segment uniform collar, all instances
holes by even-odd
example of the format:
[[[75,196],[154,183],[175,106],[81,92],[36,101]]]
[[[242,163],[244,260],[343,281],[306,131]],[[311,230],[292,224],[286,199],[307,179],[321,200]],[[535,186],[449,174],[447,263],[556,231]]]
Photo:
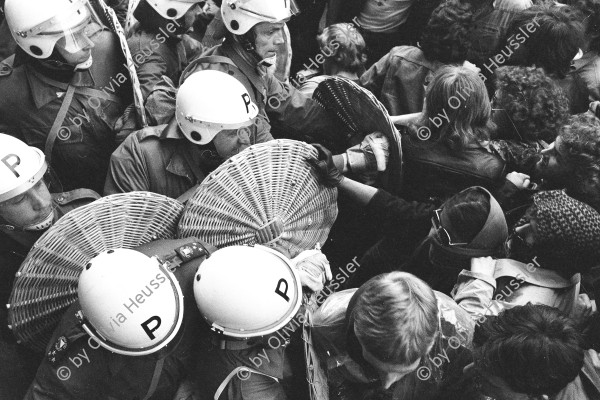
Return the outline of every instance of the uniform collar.
[[[45,75],[30,65],[26,65],[26,75],[32,97],[37,108],[39,109],[58,98],[60,99],[64,96],[69,84],[54,80]],[[74,86],[87,87],[94,87],[94,81],[90,72],[86,70],[76,72],[71,80],[70,84]]]
[[[249,60],[251,57],[245,53],[245,51],[240,44],[230,39],[226,39],[221,48],[226,57],[230,58],[234,63],[258,90],[258,92],[266,96],[267,91],[266,90],[265,81],[263,77],[259,75],[256,65],[252,65]],[[266,102],[266,98],[262,100]]]
[[[187,140],[181,131],[178,125],[175,115],[162,131],[159,136],[159,140],[172,139],[180,139]]]

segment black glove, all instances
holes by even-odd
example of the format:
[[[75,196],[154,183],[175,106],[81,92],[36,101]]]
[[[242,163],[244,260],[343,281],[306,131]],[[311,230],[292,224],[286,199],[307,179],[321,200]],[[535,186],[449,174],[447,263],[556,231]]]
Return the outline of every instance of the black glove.
[[[308,159],[307,161],[312,167],[318,176],[320,181],[324,186],[331,187],[337,187],[343,181],[344,177],[334,164],[333,157],[330,151],[322,145],[313,143],[312,146],[317,150],[318,154],[317,159]]]

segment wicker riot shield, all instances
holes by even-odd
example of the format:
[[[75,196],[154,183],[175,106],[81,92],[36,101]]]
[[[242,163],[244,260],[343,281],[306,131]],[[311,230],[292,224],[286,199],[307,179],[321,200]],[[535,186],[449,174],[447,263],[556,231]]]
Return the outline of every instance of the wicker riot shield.
[[[161,195],[147,192],[132,192],[125,194],[117,194],[105,197],[67,213],[36,242],[18,271],[8,306],[8,318],[10,326],[18,340],[34,350],[44,351],[53,331],[67,308],[77,299],[77,286],[80,273],[89,260],[104,250],[119,248],[133,248],[153,240],[173,238],[178,220],[183,210],[183,205],[177,201]]]

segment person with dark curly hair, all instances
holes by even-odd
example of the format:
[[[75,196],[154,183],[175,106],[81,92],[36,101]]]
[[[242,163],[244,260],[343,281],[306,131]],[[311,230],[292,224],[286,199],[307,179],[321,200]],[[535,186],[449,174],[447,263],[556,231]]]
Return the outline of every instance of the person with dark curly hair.
[[[570,5],[581,14],[578,18],[581,20],[585,31],[584,42],[581,48],[582,52],[582,57],[574,61],[574,65],[575,70],[570,72],[579,76],[584,82],[587,88],[590,99],[596,101],[600,100],[600,0],[575,0],[570,2]]]
[[[507,66],[496,69],[496,92],[492,100],[493,116],[494,121],[498,126],[497,138],[534,142],[542,140],[550,144],[556,138],[558,131],[570,116],[567,99],[558,85],[540,68],[516,66]]]
[[[529,304],[502,311],[499,315],[480,318],[473,339],[473,363],[464,368],[463,377],[453,389],[444,391],[443,400],[520,400],[541,399],[582,400],[595,399],[600,393],[593,385],[585,384],[590,382],[585,376],[585,372],[591,372],[591,376],[598,375],[598,368],[593,366],[592,360],[598,356],[584,351],[582,339],[576,323],[552,307]]]
[[[544,186],[550,188],[566,188],[569,195],[590,205],[600,212],[600,120],[588,113],[587,113],[573,116],[566,125],[561,128],[558,136],[552,145],[541,153],[541,158],[536,165],[532,179],[544,179]]]
[[[299,87],[299,91],[304,94],[311,97],[318,84],[331,76],[342,76],[358,83],[359,76],[364,72],[364,65],[367,58],[365,50],[366,45],[364,39],[358,30],[351,23],[339,23],[326,27],[323,31],[317,38],[321,53],[325,58],[322,66],[324,74],[312,77],[306,81]]]
[[[556,137],[559,130],[570,117],[568,101],[560,87],[540,68],[516,66],[507,66],[496,69],[496,91],[492,100],[493,118],[498,127],[495,138],[490,144],[505,161],[509,170],[514,170],[531,175],[536,163],[539,159],[539,152],[546,148]]]
[[[583,24],[577,20],[577,13],[569,6],[541,5],[532,7],[519,13],[514,19],[509,32],[506,47],[508,51],[511,44],[515,44],[505,57],[502,62],[495,58],[484,64],[484,68],[491,72],[505,63],[520,65],[541,67],[553,79],[557,82],[569,100],[571,114],[586,112],[588,105],[588,93],[585,83],[576,75],[569,74],[572,62],[584,45],[584,31]]]
[[[383,104],[391,115],[397,115],[420,112],[422,110],[426,83],[432,79],[434,73],[443,66],[448,64],[459,65],[465,64],[469,46],[469,30],[472,23],[473,15],[470,5],[456,0],[451,0],[443,3],[435,9],[421,37],[420,47],[406,46],[395,47],[361,76],[360,81],[361,85],[372,92]]]

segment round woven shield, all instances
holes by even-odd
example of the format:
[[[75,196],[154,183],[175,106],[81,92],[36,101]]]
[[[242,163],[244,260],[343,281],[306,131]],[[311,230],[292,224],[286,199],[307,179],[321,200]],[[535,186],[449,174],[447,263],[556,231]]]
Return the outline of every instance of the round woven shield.
[[[228,160],[204,180],[187,204],[178,228],[178,237],[194,236],[218,247],[246,244],[260,244],[286,251],[292,258],[302,251],[324,243],[337,216],[337,189],[327,188],[321,185],[306,160],[317,157],[317,152],[313,147],[302,142],[280,139],[252,146]]]
[[[346,78],[334,76],[321,82],[313,93],[313,98],[330,113],[336,116],[344,129],[338,130],[339,138],[334,141],[342,144],[342,150],[361,142],[367,134],[377,131],[382,132],[387,138],[390,145],[390,155],[387,170],[380,174],[380,186],[392,193],[398,193],[402,183],[402,155],[401,136],[391,121],[387,110],[372,93]],[[332,145],[331,149],[334,153],[341,149],[336,145]]]
[[[44,351],[53,331],[67,308],[77,299],[77,286],[80,273],[91,258],[103,251],[118,248],[132,248],[157,239],[166,239],[175,237],[177,223],[183,210],[183,204],[165,196],[147,192],[130,192],[132,193],[111,195],[69,212],[37,240],[17,273],[8,308],[8,318],[10,326],[18,340],[34,350]]]

